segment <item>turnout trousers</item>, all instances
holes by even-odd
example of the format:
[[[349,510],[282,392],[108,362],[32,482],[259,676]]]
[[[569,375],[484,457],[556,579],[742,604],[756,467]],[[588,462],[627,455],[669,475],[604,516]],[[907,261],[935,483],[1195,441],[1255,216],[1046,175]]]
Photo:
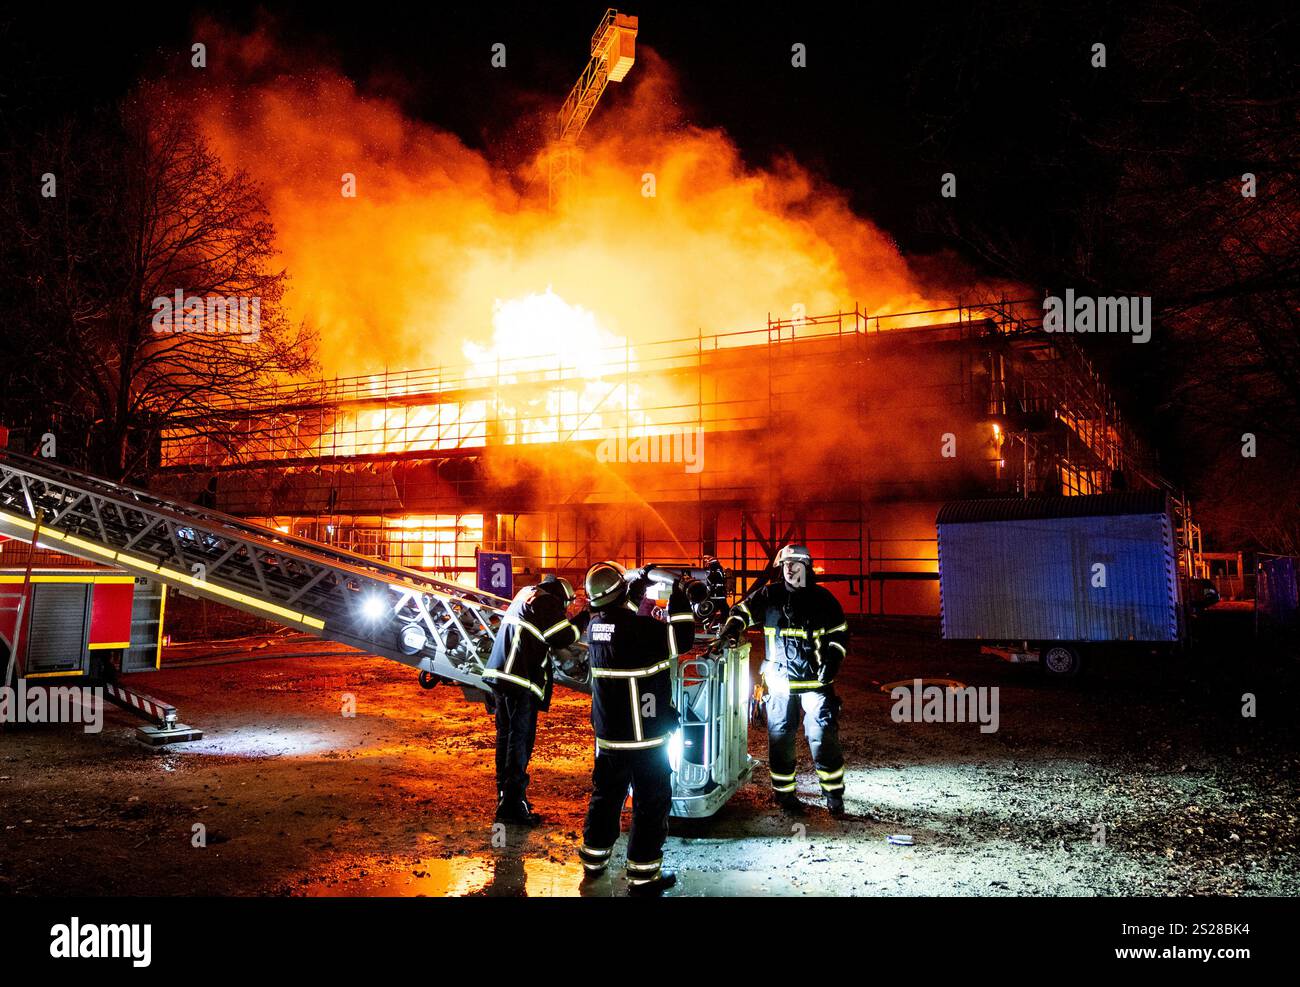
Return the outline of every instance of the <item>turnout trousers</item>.
[[[796,743],[801,711],[803,716],[803,724],[822,791],[826,795],[842,795],[844,790],[844,761],[839,739],[838,725],[841,700],[835,695],[833,686],[828,685],[816,690],[770,693],[767,702],[767,716],[769,735],[769,768],[774,791],[778,793],[793,793],[796,789]]]
[[[632,794],[632,821],[627,850],[627,878],[633,885],[655,880],[660,876],[662,849],[668,833],[668,821],[672,805],[671,771],[666,744],[644,750],[598,750],[592,776],[593,789],[583,832],[583,845],[580,852],[587,874],[593,876],[605,870],[620,832],[620,818],[630,786]]]
[[[496,702],[496,776],[498,796],[512,803],[516,800],[525,800],[529,781],[528,767],[535,741],[538,712],[538,702],[531,694],[520,689],[503,688],[495,690]]]

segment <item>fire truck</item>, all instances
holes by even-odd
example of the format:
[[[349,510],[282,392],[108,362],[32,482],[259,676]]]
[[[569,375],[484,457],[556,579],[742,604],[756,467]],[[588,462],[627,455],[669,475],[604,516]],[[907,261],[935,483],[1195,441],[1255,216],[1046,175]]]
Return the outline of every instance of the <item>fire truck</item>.
[[[118,676],[159,666],[165,587],[223,604],[309,634],[409,665],[425,688],[454,682],[471,698],[486,699],[490,691],[481,674],[510,601],[410,569],[268,528],[199,506],[170,500],[41,459],[0,450],[0,535],[32,547],[28,564],[5,569],[2,663],[25,677],[48,675],[82,676],[104,686],[105,697],[155,722],[138,734],[150,743],[170,743],[202,735],[179,722],[175,708],[123,686]],[[747,751],[749,694],[748,644],[722,651],[698,648],[683,656],[675,677],[674,704],[683,717],[682,733],[672,746],[675,771],[673,810],[679,816],[710,816],[751,776],[754,764]],[[554,653],[556,684],[591,691],[585,647],[580,645]],[[85,561],[92,569],[41,568],[33,564],[35,553],[51,551]],[[704,591],[697,602],[697,617],[713,609],[715,602]]]

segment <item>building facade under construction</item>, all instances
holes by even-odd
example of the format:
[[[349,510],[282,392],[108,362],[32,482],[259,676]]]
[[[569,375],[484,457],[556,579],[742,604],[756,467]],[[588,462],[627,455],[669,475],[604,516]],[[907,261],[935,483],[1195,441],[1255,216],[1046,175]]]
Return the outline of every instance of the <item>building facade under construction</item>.
[[[819,317],[770,320],[764,328],[624,345],[575,364],[532,358],[277,386],[244,407],[172,430],[161,443],[153,485],[158,490],[299,535],[472,584],[477,549],[512,553],[517,584],[549,571],[576,578],[595,560],[693,565],[714,556],[746,586],[788,540],[808,544],[849,614],[937,614],[935,517],[942,502],[967,497],[1094,493],[1161,485],[1153,461],[1070,336],[1043,332],[1033,304],[1004,303],[886,316],[850,311]]]

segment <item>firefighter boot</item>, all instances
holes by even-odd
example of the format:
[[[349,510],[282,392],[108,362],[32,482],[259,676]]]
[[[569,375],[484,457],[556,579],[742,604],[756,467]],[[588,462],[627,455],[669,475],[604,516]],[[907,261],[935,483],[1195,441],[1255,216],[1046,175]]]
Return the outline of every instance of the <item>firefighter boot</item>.
[[[796,816],[803,815],[804,809],[795,792],[779,792],[775,793],[775,801],[778,807],[787,814]]]
[[[579,856],[584,868],[583,883],[586,884],[598,880],[607,874],[609,860],[612,850],[589,847],[584,843],[579,850]]]
[[[531,810],[531,807],[524,798],[507,798],[503,797],[496,808],[495,821],[505,823],[529,826],[538,826],[542,821],[542,817]]]
[[[844,817],[846,811],[842,794],[840,793],[832,792],[826,794],[825,799],[827,808],[833,817],[840,818]]]
[[[661,895],[664,891],[675,886],[677,879],[676,872],[669,870],[660,870],[656,877],[648,880],[629,882],[629,895],[641,897]]]

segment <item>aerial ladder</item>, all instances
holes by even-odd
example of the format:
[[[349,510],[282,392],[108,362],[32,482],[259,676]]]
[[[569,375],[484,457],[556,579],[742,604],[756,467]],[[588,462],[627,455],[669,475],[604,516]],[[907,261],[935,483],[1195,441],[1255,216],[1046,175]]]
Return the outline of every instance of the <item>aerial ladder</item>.
[[[125,571],[318,637],[403,663],[419,671],[420,684],[429,689],[440,682],[457,682],[471,695],[487,696],[490,690],[481,676],[510,601],[419,572],[97,477],[44,460],[4,451],[0,456],[0,534]],[[753,766],[747,752],[748,644],[725,652],[686,656],[674,677],[675,706],[683,713],[684,727],[676,739],[674,812],[691,816],[712,814],[749,776]],[[552,653],[556,683],[582,691],[591,691],[585,647],[579,645]]]
[[[568,95],[556,117],[554,141],[548,160],[548,204],[553,210],[581,177],[582,165],[581,150],[577,142],[609,82],[622,82],[635,62],[635,41],[638,31],[639,17],[623,14],[610,7],[606,12],[591,39],[589,61]]]

